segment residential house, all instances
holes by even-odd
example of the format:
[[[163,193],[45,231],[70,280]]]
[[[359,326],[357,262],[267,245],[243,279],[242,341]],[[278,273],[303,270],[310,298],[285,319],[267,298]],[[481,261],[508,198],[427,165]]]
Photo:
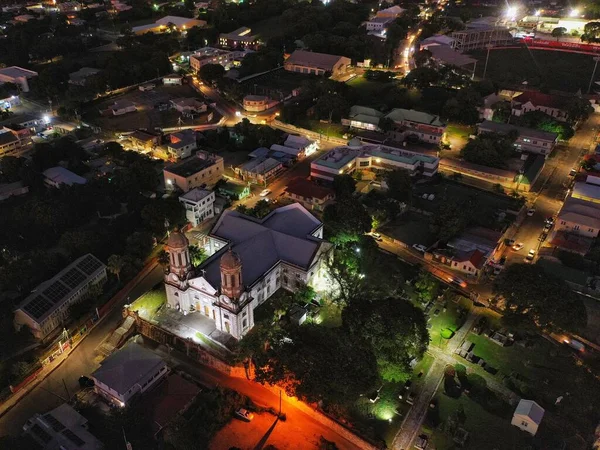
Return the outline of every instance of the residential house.
[[[307,138],[306,137],[289,134],[286,139],[283,145],[289,148],[294,148],[300,150],[304,157],[309,156],[318,150],[318,143]]]
[[[161,142],[161,135],[157,133],[150,132],[145,130],[136,130],[127,136],[131,143],[133,147],[139,150],[151,151],[155,149]]]
[[[537,432],[546,411],[538,404],[532,400],[521,399],[518,404],[513,414],[511,425],[515,426],[533,436],[535,436]]]
[[[355,129],[374,131],[379,131],[379,122],[384,115],[384,114],[375,109],[358,105],[353,105],[350,109],[349,117],[347,119],[343,118],[342,121],[342,125]]]
[[[28,327],[35,338],[42,340],[51,335],[58,329],[62,329],[68,320],[70,306],[86,298],[91,286],[104,282],[107,277],[106,266],[90,253],[79,258],[65,268],[52,278],[38,285],[26,299],[21,302],[14,314],[14,325],[17,332],[24,326]]]
[[[114,116],[118,116],[137,111],[136,105],[130,101],[122,100],[116,102],[111,106],[109,108],[109,112]]]
[[[475,70],[477,60],[454,49],[450,46],[446,45],[430,45],[426,48],[431,54],[431,59],[437,63],[443,65],[455,66],[464,70],[472,72]]]
[[[382,10],[380,10],[376,13],[377,17],[385,17],[395,19],[399,17],[405,10],[399,6],[395,5]]]
[[[407,170],[413,175],[418,173],[430,177],[436,174],[438,170],[439,158],[408,150],[383,145],[363,144],[355,137],[347,145],[334,148],[315,160],[311,162],[311,179],[328,182],[332,182],[336,175],[349,174],[361,170],[393,170],[399,168]]]
[[[229,33],[221,33],[219,36],[219,45],[226,48],[236,49],[237,48],[247,48],[256,50],[259,47],[260,43],[258,36],[251,33],[251,29],[247,27],[241,27]]]
[[[562,232],[567,233],[574,234],[590,238],[598,237],[600,230],[600,186],[590,183],[580,182],[576,182],[565,200],[556,220],[554,230],[557,234]]]
[[[451,36],[454,41],[452,47],[462,52],[465,52],[478,49],[483,49],[489,46],[498,46],[510,44],[514,42],[513,37],[507,28],[499,27],[486,27],[469,28],[462,30],[453,32]]]
[[[207,105],[203,102],[195,98],[177,98],[170,101],[172,108],[185,115],[191,115],[203,113],[207,111]]]
[[[389,113],[384,117],[392,120],[394,124],[393,129],[387,133],[391,137],[396,141],[401,142],[407,139],[413,138],[423,142],[435,144],[440,144],[446,128],[446,124],[442,122],[438,116],[419,111],[396,108]]]
[[[10,83],[15,84],[19,86],[22,92],[29,92],[29,80],[38,76],[38,73],[30,70],[24,69],[20,67],[16,66],[9,66],[11,67],[0,68],[0,85],[6,83]]]
[[[222,184],[218,187],[217,192],[222,195],[232,200],[241,200],[249,196],[251,192],[249,184],[243,184],[230,181]]]
[[[451,264],[452,268],[471,276],[478,277],[486,262],[486,254],[477,249],[465,252],[461,252],[453,256]]]
[[[302,50],[295,50],[284,62],[284,69],[288,71],[299,73],[317,75],[323,75],[327,72],[333,78],[346,74],[352,61],[346,57],[313,52]]]
[[[64,403],[44,414],[36,413],[23,425],[24,433],[37,443],[36,449],[44,450],[100,450],[104,449],[104,444],[89,431],[88,420],[67,403]]]
[[[215,215],[214,205],[216,197],[215,196],[215,192],[206,189],[194,188],[179,197],[179,201],[184,205],[186,213],[186,218],[193,226],[197,226],[204,221],[211,218]]]
[[[547,155],[551,153],[558,139],[558,135],[555,133],[533,129],[502,123],[486,120],[478,125],[478,133],[490,133],[507,134],[513,132],[517,132],[517,137],[514,143],[515,150],[519,152],[526,152]]]
[[[113,353],[101,362],[101,365],[91,376],[95,383],[94,391],[116,406],[124,407],[128,405],[133,397],[144,393],[160,382],[168,373],[166,362],[152,351],[134,342],[129,342],[122,348]]]
[[[29,192],[29,187],[25,185],[22,181],[16,181],[18,182],[0,184],[0,201],[5,200],[13,196],[18,196],[26,194]]]
[[[77,71],[69,74],[69,83],[74,85],[83,86],[87,84],[88,78],[97,75],[101,71],[98,69],[87,67],[83,67]]]
[[[512,115],[519,116],[531,111],[539,111],[545,113],[558,120],[563,121],[567,121],[567,111],[569,99],[565,97],[538,92],[528,91],[517,96],[512,99]]]
[[[164,168],[163,173],[166,190],[172,190],[177,188],[184,192],[187,192],[195,187],[212,186],[220,180],[224,171],[224,161],[222,157],[214,154],[203,151],[198,151],[196,155],[188,158],[180,162]]]
[[[281,162],[272,158],[254,158],[249,161],[236,168],[236,172],[242,180],[252,183],[261,184],[266,186],[270,181],[273,178],[282,171],[283,166]]]
[[[318,185],[304,178],[295,178],[288,183],[285,190],[286,197],[287,197],[302,204],[307,210],[323,211],[326,206],[333,201],[335,197],[335,193],[332,189]]]
[[[168,154],[178,159],[182,159],[190,157],[193,151],[197,149],[196,131],[190,129],[186,129],[175,133],[170,134],[167,138],[167,143],[166,145]]]
[[[64,185],[69,186],[76,184],[82,185],[87,183],[86,179],[76,174],[61,166],[57,166],[47,169],[43,172],[44,182],[48,187],[59,188]]]
[[[296,160],[300,160],[305,157],[304,148],[288,147],[284,145],[274,144],[270,148],[271,151],[284,153],[292,156]]]

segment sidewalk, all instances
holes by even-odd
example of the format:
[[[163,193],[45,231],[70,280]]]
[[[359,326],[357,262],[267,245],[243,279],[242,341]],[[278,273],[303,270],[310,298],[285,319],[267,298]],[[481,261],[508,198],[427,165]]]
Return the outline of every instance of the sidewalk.
[[[67,360],[69,356],[92,332],[109,315],[107,310],[93,325],[81,339],[71,345],[70,348],[60,355],[52,362],[43,366],[32,381],[12,395],[4,402],[0,406],[0,418],[7,413],[24,397],[31,392],[53,372],[58,368]],[[107,303],[113,307],[119,300],[123,300],[135,286],[138,283],[146,277],[157,265],[156,261],[152,261],[144,267],[137,276],[128,283]]]

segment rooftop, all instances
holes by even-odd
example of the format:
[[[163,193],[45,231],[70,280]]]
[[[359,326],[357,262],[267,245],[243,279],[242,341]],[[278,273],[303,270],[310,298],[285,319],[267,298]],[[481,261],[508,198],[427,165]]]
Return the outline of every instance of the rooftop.
[[[77,71],[69,74],[69,77],[71,81],[77,81],[99,73],[100,71],[99,69],[87,67],[83,67]]]
[[[303,66],[312,67],[328,71],[332,71],[334,67],[342,58],[350,60],[342,56],[326,54],[301,50],[295,50],[284,63],[287,64],[293,64]]]
[[[198,202],[213,193],[213,191],[199,188],[195,188],[180,196],[179,198],[185,200],[192,202]]]
[[[183,177],[187,178],[215,164],[215,160],[211,158],[204,159],[197,156],[192,156],[178,163],[168,167],[164,168],[164,171]]]
[[[542,407],[532,400],[521,399],[513,415],[519,415],[526,416],[533,420],[535,423],[540,424],[544,415],[545,411]]]
[[[257,174],[263,174],[268,172],[276,167],[281,166],[281,162],[275,159],[271,158],[254,158],[247,162],[240,167],[241,170]]]
[[[25,77],[26,78],[31,78],[35,77],[39,74],[33,71],[16,66],[10,66],[12,67],[0,68],[0,79],[5,78],[13,78],[13,79]]]
[[[385,23],[383,24],[390,22],[394,20],[392,17],[382,16],[376,16],[368,21],[368,22],[373,23]]]
[[[555,142],[559,136],[555,133],[522,127],[509,124],[496,122],[486,120],[478,125],[479,131],[485,131],[505,134],[516,130],[520,136],[525,136],[541,140]]]
[[[513,102],[520,104],[524,104],[530,102],[535,106],[539,106],[557,109],[562,109],[567,107],[568,101],[566,97],[554,95],[546,94],[541,92],[527,91],[513,98]]]
[[[19,139],[17,135],[10,131],[5,131],[7,132],[0,132],[0,146],[6,145],[15,142],[19,141]]]
[[[406,109],[396,108],[386,115],[385,117],[390,119],[395,122],[399,122],[408,121],[432,126],[441,127],[445,127],[446,124],[442,122],[438,116],[419,111]]]
[[[220,271],[219,264],[221,255],[230,248],[238,254],[243,264],[242,273],[244,284],[250,286],[266,273],[279,261],[283,261],[289,264],[308,269],[315,259],[319,251],[328,244],[312,235],[323,225],[317,219],[298,203],[278,208],[262,219],[256,219],[231,210],[226,210],[221,216],[210,234],[229,243],[224,248],[206,261],[200,268],[205,270],[205,278],[215,289],[220,286]]]
[[[221,33],[219,38],[223,38],[233,40],[255,40],[257,37],[251,34],[251,29],[247,27],[241,27],[229,33]]]
[[[124,347],[108,356],[101,364],[101,366],[90,376],[114,390],[119,394],[124,394],[131,388],[140,382],[148,373],[157,371],[155,370],[166,363],[160,357],[153,352],[133,342],[128,342]]]
[[[297,157],[301,152],[302,148],[300,147],[288,147],[284,145],[274,144],[270,146],[270,150],[277,152],[280,152],[292,155]]]
[[[62,270],[52,278],[38,285],[26,299],[17,307],[28,315],[38,323],[40,323],[54,311],[64,304],[75,293],[106,268],[106,266],[92,254],[87,254],[79,258]]]
[[[475,58],[465,55],[455,50],[447,45],[431,45],[426,48],[432,53],[432,57],[445,63],[461,67],[474,64],[478,61]]]
[[[573,187],[571,197],[577,199],[584,200],[591,203],[600,203],[600,186],[592,184],[581,182],[576,182]]]
[[[201,27],[206,25],[206,21],[189,18],[185,17],[175,16],[166,16],[156,21],[156,24],[165,26],[170,23],[174,24],[178,28],[186,27],[191,28],[197,26]]]
[[[285,190],[289,193],[305,198],[316,198],[322,200],[334,194],[333,190],[316,184],[304,178],[293,178],[288,184]]]
[[[64,184],[70,186],[74,184],[86,184],[88,180],[76,174],[61,166],[57,166],[45,170],[43,173],[44,177],[54,183],[60,184]]]

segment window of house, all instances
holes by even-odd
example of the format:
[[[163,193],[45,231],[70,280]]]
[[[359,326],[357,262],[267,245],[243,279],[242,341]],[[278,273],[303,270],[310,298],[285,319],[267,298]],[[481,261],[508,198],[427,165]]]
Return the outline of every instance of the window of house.
[[[579,230],[580,228],[580,226],[578,225],[576,225],[572,228],[575,230]]]
[[[565,220],[561,221],[561,225],[565,225],[567,223],[564,221]]]
[[[226,314],[224,314],[223,317],[224,319],[229,320],[229,316]]]
[[[522,421],[521,424],[522,426],[527,427],[528,425],[529,424],[525,421]]]

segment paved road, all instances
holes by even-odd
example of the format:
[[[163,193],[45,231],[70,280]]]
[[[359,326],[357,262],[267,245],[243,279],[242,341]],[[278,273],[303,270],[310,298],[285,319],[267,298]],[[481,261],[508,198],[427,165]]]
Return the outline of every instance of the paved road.
[[[155,343],[149,340],[144,340],[144,345],[152,349],[165,359],[174,371],[182,370],[191,375],[200,382],[210,387],[220,385],[234,390],[251,398],[253,402],[264,407],[270,407],[279,410],[279,396],[257,383],[241,378],[230,377],[211,368],[198,364],[176,350],[172,350],[170,355],[164,346],[156,347]],[[283,396],[282,410],[286,415],[287,422],[302,430],[306,439],[306,443],[297,443],[299,448],[314,448],[309,443],[318,442],[320,435],[328,440],[336,443],[338,448],[346,450],[354,450],[360,448],[347,440],[328,427],[315,420],[296,406],[298,402],[293,399],[287,399]],[[238,442],[237,446],[244,448],[255,448],[257,442]]]
[[[76,347],[66,360],[43,381],[17,403],[13,408],[0,418],[0,435],[15,435],[20,433],[22,425],[36,412],[45,412],[56,407],[79,390],[78,378],[82,375],[87,375],[94,371],[99,365],[96,359],[95,349],[102,341],[121,321],[121,305],[116,305],[104,320],[90,332],[88,336]],[[136,298],[151,288],[162,280],[163,274],[162,267],[158,266],[138,283],[131,292],[129,297]]]

